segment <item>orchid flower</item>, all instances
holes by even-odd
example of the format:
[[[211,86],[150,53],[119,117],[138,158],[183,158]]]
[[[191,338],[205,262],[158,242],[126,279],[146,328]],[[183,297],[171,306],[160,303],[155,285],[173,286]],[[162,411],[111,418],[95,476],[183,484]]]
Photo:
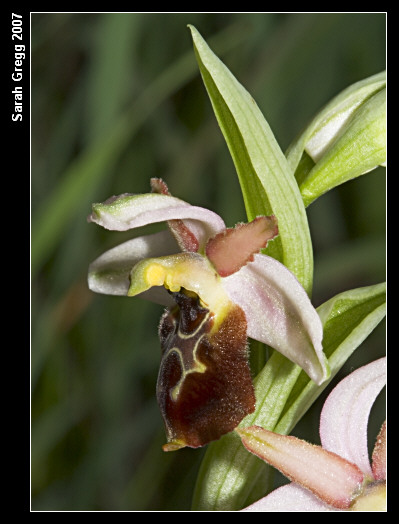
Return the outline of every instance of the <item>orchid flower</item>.
[[[322,324],[305,291],[291,272],[281,263],[259,252],[279,233],[275,216],[261,216],[247,224],[239,224],[234,228],[227,228],[222,218],[210,210],[191,205],[170,195],[164,180],[151,179],[152,193],[139,195],[124,194],[112,197],[101,204],[94,204],[88,220],[111,230],[123,231],[158,222],[167,222],[169,229],[155,234],[134,238],[104,253],[91,264],[88,279],[90,290],[101,293],[146,298],[168,307],[162,317],[159,329],[162,353],[157,385],[157,398],[164,421],[168,443],[162,447],[167,452],[186,446],[199,447],[233,430],[245,416],[255,410],[255,397],[248,360],[247,336],[271,346],[302,367],[318,385],[328,377],[329,369],[322,348]]]
[[[247,449],[278,469],[294,482],[277,489],[242,511],[335,511],[344,510],[367,511],[382,511],[386,509],[386,424],[384,423],[378,436],[372,456],[372,466],[370,464],[367,446],[367,424],[371,408],[377,396],[386,383],[386,358],[381,358],[353,372],[339,383],[330,394],[322,409],[320,423],[320,437],[322,446],[313,445],[292,436],[279,435],[256,426],[236,430],[241,437],[243,443]]]

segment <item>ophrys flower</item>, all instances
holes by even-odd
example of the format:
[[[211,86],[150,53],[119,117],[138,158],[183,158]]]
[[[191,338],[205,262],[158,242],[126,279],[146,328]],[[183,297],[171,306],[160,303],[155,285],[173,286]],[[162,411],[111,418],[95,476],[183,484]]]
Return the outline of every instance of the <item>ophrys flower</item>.
[[[244,417],[255,409],[255,399],[248,359],[247,340],[248,336],[271,346],[302,367],[315,382],[322,383],[328,375],[328,367],[322,349],[322,324],[306,293],[295,277],[284,265],[259,251],[279,233],[275,216],[261,216],[247,224],[239,224],[234,228],[227,228],[221,217],[207,209],[191,205],[170,195],[166,185],[161,179],[151,179],[152,193],[140,195],[124,194],[95,205],[88,220],[111,230],[127,230],[157,222],[168,222],[168,230],[130,240],[106,252],[92,263],[89,270],[89,288],[97,292],[146,298],[169,307],[162,316],[159,331],[162,355],[157,385],[157,398],[164,419],[168,442],[163,449],[172,450],[186,446],[199,447],[234,429]]]

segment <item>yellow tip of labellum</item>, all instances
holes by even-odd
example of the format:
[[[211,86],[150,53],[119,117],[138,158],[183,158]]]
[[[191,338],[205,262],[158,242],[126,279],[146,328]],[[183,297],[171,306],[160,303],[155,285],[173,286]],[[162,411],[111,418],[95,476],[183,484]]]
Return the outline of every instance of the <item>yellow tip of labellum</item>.
[[[186,443],[183,440],[177,439],[178,440],[174,440],[167,443],[162,446],[163,451],[167,452],[171,451],[175,451],[180,449],[184,447],[186,447]]]

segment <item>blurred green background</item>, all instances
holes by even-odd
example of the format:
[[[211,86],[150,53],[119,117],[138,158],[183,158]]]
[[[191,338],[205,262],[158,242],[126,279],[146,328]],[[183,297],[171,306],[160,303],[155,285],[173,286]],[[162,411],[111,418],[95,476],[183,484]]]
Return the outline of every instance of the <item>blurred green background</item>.
[[[385,14],[235,14],[197,13],[65,14],[31,14],[32,60],[31,64],[32,100],[32,235],[31,478],[33,510],[83,510],[106,511],[135,510],[189,510],[193,488],[204,449],[165,453],[160,449],[165,440],[162,421],[156,404],[155,389],[160,352],[156,329],[163,308],[134,299],[94,295],[87,289],[86,276],[89,263],[105,250],[132,236],[127,233],[111,233],[85,221],[93,202],[101,202],[113,194],[149,192],[149,178],[164,177],[173,194],[193,204],[208,207],[222,215],[229,227],[246,218],[237,178],[198,71],[187,24],[193,24],[239,80],[252,93],[284,150],[324,103],[348,85],[385,69]],[[385,170],[381,168],[327,193],[308,208],[315,258],[314,302],[316,306],[340,291],[385,281]],[[343,374],[385,353],[385,327],[381,323],[344,367]],[[317,442],[319,407],[317,403],[296,428],[296,433]],[[374,410],[377,427],[381,422],[382,397]],[[153,226],[133,233],[137,235],[158,230],[163,226]]]

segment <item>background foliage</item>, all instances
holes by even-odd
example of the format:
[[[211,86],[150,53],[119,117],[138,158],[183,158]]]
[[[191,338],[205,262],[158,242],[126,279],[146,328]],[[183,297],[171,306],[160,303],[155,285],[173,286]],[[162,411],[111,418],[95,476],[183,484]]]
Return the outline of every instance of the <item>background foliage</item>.
[[[154,393],[160,354],[157,329],[161,308],[135,299],[93,295],[86,286],[87,265],[103,251],[129,238],[129,233],[110,233],[85,222],[92,203],[123,192],[148,192],[150,177],[164,177],[175,196],[220,213],[229,227],[246,218],[235,169],[215,119],[198,71],[187,23],[195,25],[209,44],[257,101],[283,150],[322,106],[345,86],[385,69],[385,14],[222,14],[205,13],[59,14],[32,14],[32,330],[31,383],[32,390],[31,473],[32,510],[189,510],[193,487],[204,450],[185,449],[175,453],[163,453],[164,432]],[[315,258],[314,306],[342,291],[385,280],[385,170],[381,168],[325,194],[308,208]],[[336,380],[355,368],[385,353],[385,329],[382,323],[351,358]],[[318,417],[323,395],[293,432],[318,443]],[[381,422],[382,397],[375,405],[371,440]],[[159,229],[152,225],[144,233]]]

